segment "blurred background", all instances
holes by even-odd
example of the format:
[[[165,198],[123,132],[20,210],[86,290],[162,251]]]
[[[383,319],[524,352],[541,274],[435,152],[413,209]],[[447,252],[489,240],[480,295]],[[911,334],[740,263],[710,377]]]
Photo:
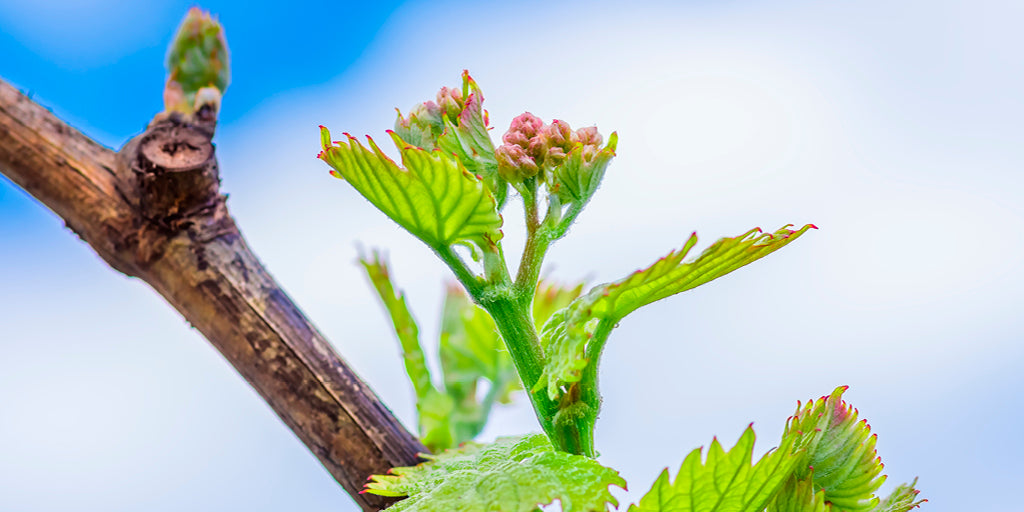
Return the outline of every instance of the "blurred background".
[[[337,132],[383,136],[400,108],[405,112],[469,69],[485,92],[496,141],[521,111],[620,133],[620,148],[602,187],[571,233],[550,252],[549,276],[566,282],[615,280],[676,248],[696,229],[704,246],[720,237],[812,221],[820,227],[778,253],[704,287],[646,307],[623,321],[609,342],[601,369],[605,402],[596,437],[602,462],[620,470],[631,484],[623,500],[637,499],[666,465],[675,472],[686,453],[718,436],[730,446],[751,421],[759,435],[758,452],[774,446],[797,403],[849,384],[846,396],[872,424],[889,478],[883,491],[917,476],[929,511],[1006,511],[1024,477],[1022,299],[1024,118],[1023,3],[1005,1],[734,1],[673,2],[384,2],[283,4],[266,2],[203,2],[225,24],[233,71],[216,140],[229,204],[247,238],[270,270],[358,372],[407,425],[414,426],[414,408],[388,322],[355,263],[357,246],[386,248],[428,345],[435,345],[445,270],[429,251],[380,214],[316,160],[319,123]],[[207,342],[146,286],[112,271],[53,214],[0,176],[0,512],[88,511],[357,510],[349,498],[287,428]],[[189,1],[0,0],[0,74],[71,124],[111,148],[118,148],[161,109],[165,49]],[[484,437],[539,430],[525,398],[495,414]],[[523,231],[517,202],[505,209],[506,253],[518,254]]]

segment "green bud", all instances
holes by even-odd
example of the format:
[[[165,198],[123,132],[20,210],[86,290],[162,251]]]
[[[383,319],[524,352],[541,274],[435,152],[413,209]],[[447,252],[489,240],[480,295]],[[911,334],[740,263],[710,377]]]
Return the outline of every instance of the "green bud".
[[[210,14],[196,7],[189,9],[170,46],[167,57],[168,81],[164,92],[165,110],[193,114],[205,105],[219,111],[220,99],[230,82],[229,53],[222,26]]]

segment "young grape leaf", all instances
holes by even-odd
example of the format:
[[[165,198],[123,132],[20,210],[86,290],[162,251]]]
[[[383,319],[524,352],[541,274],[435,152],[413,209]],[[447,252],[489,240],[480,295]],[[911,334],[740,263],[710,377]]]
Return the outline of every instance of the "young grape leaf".
[[[546,388],[551,399],[557,399],[563,392],[563,387],[578,381],[592,354],[588,355],[588,346],[601,347],[614,325],[631,312],[653,302],[690,289],[727,274],[775,251],[791,242],[815,226],[807,225],[798,230],[790,230],[787,226],[773,233],[762,233],[757,228],[737,237],[719,239],[694,260],[683,261],[697,242],[696,234],[692,235],[681,249],[670,253],[649,267],[635,272],[623,280],[597,286],[551,317],[542,330],[541,335],[542,346],[548,356],[542,377],[533,390]]]
[[[450,447],[460,441],[453,436],[452,412],[455,407],[452,399],[435,387],[418,338],[418,327],[407,306],[404,295],[394,289],[387,264],[381,259],[379,254],[375,252],[371,259],[361,258],[360,261],[391,318],[394,329],[401,346],[406,370],[415,391],[420,437],[425,446],[434,451]]]
[[[927,500],[916,500],[920,491],[915,489],[917,478],[912,483],[900,485],[885,499],[880,502],[871,512],[907,512],[918,507]]]
[[[573,202],[586,203],[593,196],[601,182],[607,168],[615,154],[618,139],[617,133],[613,132],[604,148],[596,150],[581,144],[576,144],[570,152],[566,155],[566,159],[552,170],[552,188],[564,205]]]
[[[427,456],[428,462],[412,467],[393,468],[388,475],[374,475],[366,486],[366,492],[392,497],[409,496],[386,509],[393,512],[449,512],[457,510],[499,512],[533,512],[539,506],[560,501],[562,512],[577,512],[606,511],[609,503],[616,506],[617,502],[608,489],[611,485],[625,487],[625,482],[615,470],[602,466],[592,459],[555,450],[545,435],[530,434],[522,437],[500,438],[492,444],[467,443],[455,450],[449,450],[434,456]]]
[[[825,502],[825,494],[823,490],[816,491],[810,480],[799,480],[791,475],[768,508],[766,512],[833,512],[832,506]]]
[[[322,151],[318,156],[334,168],[332,175],[347,180],[363,196],[401,226],[436,250],[453,244],[470,243],[482,249],[490,248],[502,238],[502,219],[497,211],[494,197],[480,178],[467,171],[457,158],[443,151],[428,151],[408,145],[392,132],[388,132],[401,153],[404,170],[383,153],[370,137],[368,149],[352,136],[346,134],[348,141],[332,142],[329,131],[321,126]]]
[[[390,278],[390,271],[386,262],[382,260],[379,254],[375,251],[371,258],[360,257],[360,261],[392,321],[393,327],[402,349],[406,370],[413,385],[417,398],[425,396],[434,386],[419,340],[417,324],[408,308],[403,294],[395,290]]]
[[[433,101],[426,101],[412,109],[406,118],[398,110],[396,121],[394,125],[394,131],[405,143],[431,151],[437,148],[437,139],[445,129],[443,119],[444,113],[441,107]]]
[[[495,197],[500,211],[507,197],[508,184],[498,174],[498,164],[494,155],[495,149],[488,132],[488,116],[482,105],[484,99],[481,89],[465,70],[463,76],[462,97],[466,99],[463,108],[458,115],[456,124],[447,116],[443,116],[444,131],[437,139],[437,147],[456,156],[468,171],[482,178]]]
[[[731,450],[725,452],[716,438],[708,449],[706,462],[702,462],[702,449],[696,449],[685,458],[674,483],[670,481],[668,470],[663,471],[649,492],[642,497],[639,503],[631,506],[628,512],[760,512],[786,481],[799,459],[791,450],[791,446],[786,445],[765,455],[755,464],[751,465],[755,435],[752,428],[748,427]]]
[[[884,467],[875,449],[877,436],[872,434],[866,420],[857,421],[858,411],[841,399],[847,387],[843,386],[836,389],[831,395],[810,401],[803,407],[798,403],[797,411],[787,422],[783,437],[784,442],[791,442],[802,454],[793,474],[794,479],[812,482],[814,491],[824,491],[824,501],[834,509],[846,512],[866,512],[877,508],[880,499],[873,493],[882,485],[886,477],[880,474]],[[785,493],[780,493],[779,500],[788,499]]]
[[[542,280],[538,284],[533,304],[533,316],[538,330],[541,330],[546,321],[557,311],[567,307],[570,303],[581,295],[584,284],[580,283],[572,288],[565,287],[560,285]]]

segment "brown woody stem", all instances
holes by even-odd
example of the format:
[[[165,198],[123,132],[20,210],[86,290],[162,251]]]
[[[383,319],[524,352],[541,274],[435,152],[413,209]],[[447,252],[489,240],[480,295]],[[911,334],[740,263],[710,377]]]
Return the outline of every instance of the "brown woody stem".
[[[219,175],[211,138],[214,126],[209,120],[188,121],[174,115],[155,122],[116,154],[69,126],[0,79],[0,171],[58,215],[114,269],[147,282],[205,336],[269,404],[364,510],[378,510],[393,501],[378,496],[358,493],[369,475],[385,473],[390,467],[416,464],[424,447],[399,422],[341,358],[268,273],[249,248],[228,211],[224,196],[219,193]]]

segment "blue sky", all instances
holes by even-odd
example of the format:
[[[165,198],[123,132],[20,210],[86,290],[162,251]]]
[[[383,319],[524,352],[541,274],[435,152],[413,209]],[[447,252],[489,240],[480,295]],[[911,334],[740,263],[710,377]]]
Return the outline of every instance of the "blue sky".
[[[412,425],[413,407],[386,320],[355,265],[356,245],[387,248],[426,339],[435,334],[445,273],[429,252],[374,210],[316,161],[318,123],[340,131],[379,136],[394,122],[394,107],[407,109],[470,70],[484,90],[496,133],[521,111],[620,133],[619,153],[589,210],[551,254],[551,275],[564,279],[613,280],[677,247],[695,229],[703,244],[750,229],[813,222],[821,227],[782,251],[712,284],[648,307],[625,320],[612,336],[601,368],[605,402],[597,433],[602,461],[622,471],[635,494],[715,434],[731,444],[752,420],[764,450],[772,446],[795,403],[850,384],[847,397],[873,425],[891,485],[919,476],[930,511],[1005,510],[1023,476],[1020,429],[1024,278],[1022,270],[1024,71],[1016,54],[1024,40],[1016,25],[1024,10],[1018,2],[911,2],[640,2],[628,9],[612,3],[323,3],[284,7],[238,2],[204,3],[225,23],[234,72],[216,141],[230,206],[250,242],[275,276],[400,418]],[[146,286],[112,272],[50,213],[0,178],[0,511],[103,510],[354,510],[354,505],[297,440],[208,344]],[[29,92],[67,121],[108,146],[120,147],[159,109],[165,47],[188,2],[0,2],[0,76]],[[525,400],[499,412],[484,434],[489,437],[537,429]],[[517,253],[521,233],[513,203],[505,213],[506,253]]]

